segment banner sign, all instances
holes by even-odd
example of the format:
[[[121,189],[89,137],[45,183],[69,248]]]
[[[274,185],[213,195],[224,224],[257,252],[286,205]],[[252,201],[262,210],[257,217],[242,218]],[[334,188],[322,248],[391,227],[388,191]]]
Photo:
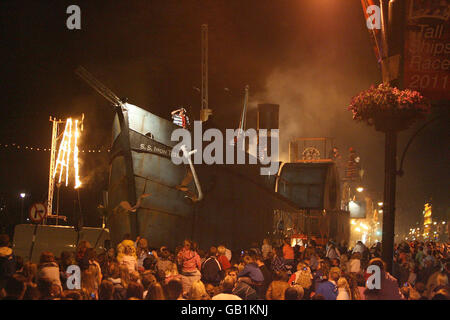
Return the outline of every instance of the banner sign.
[[[406,22],[404,56],[404,87],[416,90],[420,92],[426,97],[431,100],[450,99],[450,0],[431,1],[415,0],[410,0],[408,4]]]

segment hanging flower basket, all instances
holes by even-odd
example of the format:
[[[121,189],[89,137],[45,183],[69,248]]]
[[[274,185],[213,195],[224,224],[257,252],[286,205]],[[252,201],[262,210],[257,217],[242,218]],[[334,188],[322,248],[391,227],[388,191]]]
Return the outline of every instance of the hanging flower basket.
[[[401,90],[392,87],[387,84],[381,84],[377,87],[373,86],[352,98],[351,104],[349,105],[348,110],[352,111],[354,120],[366,122],[369,125],[374,125],[376,130],[384,132],[393,131],[401,131],[407,129],[417,120],[424,117],[430,110],[430,105],[419,92],[407,89]]]

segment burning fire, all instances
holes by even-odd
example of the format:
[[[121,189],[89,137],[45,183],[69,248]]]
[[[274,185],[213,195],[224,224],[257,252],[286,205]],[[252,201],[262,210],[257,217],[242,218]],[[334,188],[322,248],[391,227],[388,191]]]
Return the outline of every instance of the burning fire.
[[[65,169],[65,185],[67,186],[69,181],[70,159],[72,152],[73,154],[73,161],[75,185],[74,188],[76,189],[81,186],[81,182],[79,176],[79,165],[78,156],[79,152],[78,143],[79,133],[78,124],[78,120],[75,120],[75,124],[72,125],[73,122],[71,117],[66,120],[66,124],[62,139],[60,144],[53,177],[55,178],[59,168],[59,176],[58,183],[61,183],[62,179],[63,172]],[[72,150],[72,143],[73,145],[73,153]]]

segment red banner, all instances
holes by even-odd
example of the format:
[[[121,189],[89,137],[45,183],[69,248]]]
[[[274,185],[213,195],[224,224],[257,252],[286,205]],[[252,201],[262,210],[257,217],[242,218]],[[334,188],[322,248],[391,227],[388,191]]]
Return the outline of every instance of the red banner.
[[[404,58],[404,87],[417,90],[426,97],[432,100],[450,99],[450,0],[431,1],[417,0],[410,0],[407,11],[405,37]]]

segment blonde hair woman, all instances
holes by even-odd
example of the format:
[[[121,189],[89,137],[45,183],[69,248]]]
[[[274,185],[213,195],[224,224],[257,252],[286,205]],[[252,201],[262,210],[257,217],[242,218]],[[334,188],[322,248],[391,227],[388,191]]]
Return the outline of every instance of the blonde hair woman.
[[[192,284],[189,294],[189,300],[210,300],[210,296],[209,296],[203,283],[204,282],[198,281],[197,281]]]
[[[351,300],[351,293],[349,285],[346,279],[347,278],[342,277],[338,279],[337,284],[338,290],[338,294],[336,300]]]
[[[85,300],[98,300],[98,293],[99,283],[97,282],[98,278],[97,269],[94,265],[92,265],[87,268],[89,269],[84,270],[82,274],[81,283],[82,291],[85,297]]]
[[[218,256],[217,259],[219,262],[222,268],[222,270],[226,270],[230,268],[231,266],[230,262],[226,256],[226,248],[223,246],[221,245],[217,247],[217,252]]]

